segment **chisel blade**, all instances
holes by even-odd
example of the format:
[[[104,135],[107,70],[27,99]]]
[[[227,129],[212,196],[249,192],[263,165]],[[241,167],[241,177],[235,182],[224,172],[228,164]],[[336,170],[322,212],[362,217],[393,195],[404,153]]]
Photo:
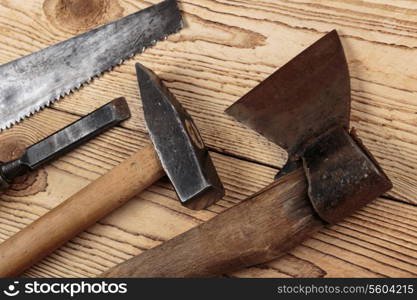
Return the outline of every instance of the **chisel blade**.
[[[101,133],[127,119],[130,117],[130,111],[126,99],[122,97],[112,101],[55,133],[27,148],[23,155],[12,161],[0,163],[0,190],[7,189],[14,178],[34,169],[70,151],[85,142],[95,137]]]

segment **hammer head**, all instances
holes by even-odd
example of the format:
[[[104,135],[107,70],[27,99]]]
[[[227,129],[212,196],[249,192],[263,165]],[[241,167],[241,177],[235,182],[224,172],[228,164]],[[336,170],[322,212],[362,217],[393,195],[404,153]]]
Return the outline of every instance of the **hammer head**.
[[[140,64],[136,64],[136,68],[146,125],[150,136],[165,172],[170,179],[182,204],[190,209],[202,209],[221,199],[224,195],[224,189],[205,145],[191,117],[155,73]]]
[[[320,217],[324,220],[332,223],[340,220],[391,188],[392,184],[372,156],[353,133],[349,134],[350,102],[351,104],[349,71],[343,49],[336,31],[332,31],[293,59],[226,110],[234,118],[252,128],[273,142],[287,150],[289,159],[282,171],[285,173],[303,164],[309,185],[308,194],[313,206]]]

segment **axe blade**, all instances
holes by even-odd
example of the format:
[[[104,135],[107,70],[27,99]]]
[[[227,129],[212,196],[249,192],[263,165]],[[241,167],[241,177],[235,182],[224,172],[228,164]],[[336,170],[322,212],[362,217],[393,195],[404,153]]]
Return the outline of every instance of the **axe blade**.
[[[351,98],[350,93],[350,83],[348,67],[341,42],[335,29],[323,37],[286,64],[231,106],[225,112],[232,117],[251,128],[286,150],[292,156],[297,154],[298,150],[310,139],[336,125],[348,129],[349,123]]]

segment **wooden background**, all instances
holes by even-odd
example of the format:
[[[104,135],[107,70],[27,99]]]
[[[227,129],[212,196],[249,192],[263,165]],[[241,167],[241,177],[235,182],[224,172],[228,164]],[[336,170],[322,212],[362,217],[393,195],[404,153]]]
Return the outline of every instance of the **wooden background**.
[[[126,205],[84,232],[28,271],[23,275],[61,277],[96,276],[108,268],[185,231],[238,203],[271,182],[275,174],[285,161],[285,153],[276,146],[234,121],[223,113],[225,109],[275,70],[330,30],[337,29],[344,45],[352,77],[352,124],[391,178],[395,186],[393,190],[343,222],[325,228],[281,259],[227,275],[241,277],[384,277],[388,276],[413,277],[417,275],[417,49],[417,2],[402,0],[329,0],[307,1],[265,0],[180,0],[186,23],[184,30],[94,81],[89,85],[0,135],[1,159],[8,159],[18,154],[22,149],[59,129],[118,96],[127,96],[133,115],[131,119],[49,165],[23,178],[0,197],[0,239],[4,240],[18,231],[123,160],[148,141],[143,119],[133,64],[139,61],[157,72],[194,118],[212,155],[228,193],[223,200],[204,211],[196,212],[181,207],[168,180],[164,179],[133,199]],[[0,0],[0,63],[4,63],[153,4],[159,0],[42,0],[20,1]]]

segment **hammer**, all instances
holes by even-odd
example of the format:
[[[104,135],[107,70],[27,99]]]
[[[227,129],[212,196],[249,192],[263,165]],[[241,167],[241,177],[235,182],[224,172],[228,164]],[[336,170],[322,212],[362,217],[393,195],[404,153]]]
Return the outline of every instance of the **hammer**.
[[[332,31],[304,51],[265,80],[228,109],[227,113],[288,151],[288,161],[273,183],[238,205],[229,209],[205,223],[133,258],[111,269],[101,276],[108,277],[213,277],[272,260],[284,254],[326,224],[332,224],[343,219],[392,187],[391,183],[378,164],[353,131],[349,132],[350,106],[351,101],[349,72],[343,49],[336,31]]]
[[[16,276],[72,238],[126,202],[134,196],[161,178],[165,173],[170,179],[182,204],[191,209],[202,209],[223,198],[224,190],[208,152],[198,131],[191,117],[165,86],[154,72],[137,63],[136,68],[146,124],[153,144],[148,145],[104,175],[84,188],[61,204],[0,245],[0,277],[9,277]]]

